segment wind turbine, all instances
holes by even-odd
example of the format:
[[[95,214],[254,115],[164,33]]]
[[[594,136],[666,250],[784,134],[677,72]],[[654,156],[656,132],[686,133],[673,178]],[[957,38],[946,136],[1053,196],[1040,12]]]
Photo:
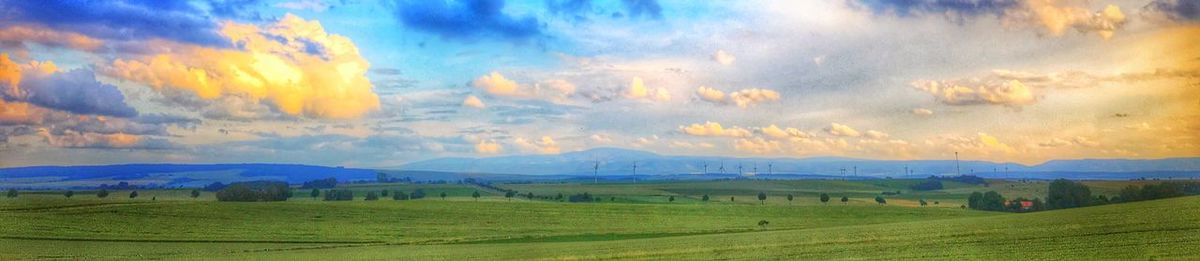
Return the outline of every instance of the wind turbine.
[[[636,173],[637,167],[637,162],[635,161],[634,160],[632,168],[633,172],[633,178],[636,183],[637,181]]]
[[[956,168],[956,175],[960,175],[961,177],[960,166],[959,161],[958,152],[955,152]]]
[[[598,173],[599,161],[596,161],[594,164],[593,168],[594,170],[594,183],[597,184],[598,184]]]

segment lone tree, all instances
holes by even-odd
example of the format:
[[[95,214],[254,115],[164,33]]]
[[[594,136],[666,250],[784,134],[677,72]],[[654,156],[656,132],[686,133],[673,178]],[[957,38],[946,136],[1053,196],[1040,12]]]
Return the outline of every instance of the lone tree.
[[[789,202],[789,206],[791,204],[794,198],[793,195],[789,193],[786,197]]]
[[[928,205],[928,204],[924,199],[920,199],[919,202],[920,206],[924,207]]]
[[[367,193],[364,200],[369,201],[373,201],[378,200],[379,197],[377,193],[373,191],[371,191]]]
[[[731,196],[730,199],[731,202],[734,202],[735,201],[735,197]]]
[[[516,192],[511,191],[507,191],[504,196],[507,200],[511,201],[511,200],[516,194]]]
[[[528,200],[533,200],[533,199],[535,196],[532,192],[528,192],[526,196]]]
[[[673,196],[669,196],[668,201],[671,202],[675,201],[675,197]]]
[[[769,224],[769,221],[765,220],[761,220],[757,223],[760,228],[765,230],[767,225]]]
[[[314,198],[314,199],[320,196],[320,190],[316,188],[313,188],[310,192],[310,197]]]
[[[138,192],[137,191],[133,191],[129,194],[129,198],[131,198],[132,199],[137,197],[138,196]]]
[[[886,204],[886,199],[885,199],[881,196],[877,196],[875,199],[875,201],[879,204]]]
[[[389,195],[389,191],[385,189],[383,190],[381,190],[380,195],[382,197],[388,197]]]
[[[844,204],[846,204],[849,200],[847,196],[843,196],[840,201]]]
[[[98,198],[106,198],[109,194],[109,193],[106,189],[102,189],[96,194]]]
[[[829,195],[825,193],[821,193],[823,194],[820,194],[820,200],[822,203],[827,205],[827,203],[830,199]]]
[[[447,197],[447,194],[444,192],[442,192],[441,191],[440,196],[443,200]]]
[[[198,190],[193,189],[190,194],[191,197],[194,198],[198,198],[201,194],[202,193]]]
[[[758,200],[760,200],[760,205],[765,204],[765,199],[766,201],[767,195],[764,193],[766,192],[760,192],[757,196]]]
[[[707,194],[703,195],[702,200],[702,201],[706,202],[710,200],[710,198]]]
[[[6,197],[11,198],[16,198],[18,195],[18,191],[15,189],[9,189],[7,192]]]
[[[65,192],[64,191],[64,195],[66,198],[70,198],[73,197],[74,193],[73,191],[69,190]]]
[[[473,192],[472,196],[475,200],[476,202],[480,197],[481,196],[480,193],[478,191],[474,191],[476,192]]]

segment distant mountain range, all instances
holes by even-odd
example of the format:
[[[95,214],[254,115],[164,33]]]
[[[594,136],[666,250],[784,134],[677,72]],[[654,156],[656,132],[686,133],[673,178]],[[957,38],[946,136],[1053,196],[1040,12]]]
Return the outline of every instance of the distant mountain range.
[[[120,182],[126,182],[132,185],[154,187],[199,187],[215,182],[227,183],[240,181],[263,180],[276,180],[296,183],[335,176],[340,180],[374,180],[377,174],[375,170],[288,164],[123,164],[119,165],[74,166],[40,166],[9,168],[0,169],[0,187],[33,188],[87,188],[96,187],[102,184],[116,185]]]
[[[0,188],[90,188],[105,184],[113,185],[123,181],[133,185],[155,187],[199,187],[214,182],[230,182],[256,180],[278,180],[296,184],[311,180],[332,177],[342,181],[375,180],[379,172],[394,178],[407,178],[418,181],[437,180],[453,181],[468,178],[497,181],[514,180],[532,181],[543,180],[704,180],[734,178],[799,179],[843,178],[864,179],[889,177],[916,178],[939,175],[971,174],[988,178],[1075,179],[1200,179],[1200,158],[1179,158],[1144,160],[1110,159],[1056,160],[1033,166],[1010,163],[997,163],[982,161],[962,161],[957,163],[953,160],[873,160],[833,157],[797,158],[750,158],[691,156],[670,156],[635,150],[607,148],[596,149],[552,155],[525,155],[482,158],[446,158],[422,161],[382,170],[286,164],[136,164],[85,166],[37,166],[0,169]]]
[[[998,163],[983,161],[961,161],[957,163],[953,160],[873,160],[835,157],[795,158],[746,158],[699,156],[670,156],[635,150],[611,148],[597,148],[589,150],[552,155],[526,155],[483,158],[443,158],[410,163],[396,168],[402,170],[414,170],[469,173],[519,174],[532,175],[570,175],[591,176],[594,170],[600,176],[619,175],[737,174],[745,175],[780,174],[881,177],[922,177],[932,175],[972,174],[992,178],[1076,178],[1125,179],[1141,177],[1200,177],[1200,158],[1176,158],[1147,160],[1111,159],[1055,160],[1038,165],[1030,166],[1014,163]]]

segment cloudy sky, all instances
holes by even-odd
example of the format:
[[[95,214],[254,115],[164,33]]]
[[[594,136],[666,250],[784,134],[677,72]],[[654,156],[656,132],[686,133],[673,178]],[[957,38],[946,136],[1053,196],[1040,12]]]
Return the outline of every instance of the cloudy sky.
[[[0,151],[0,167],[148,162],[280,162],[382,168],[430,158],[562,153],[600,147],[630,148],[666,154],[759,157],[842,156],[875,159],[946,159],[958,152],[966,159],[1035,164],[1054,159],[1101,158],[1155,158],[1200,156],[1200,0],[992,0],[592,1],[583,0],[375,1],[334,0],[266,1],[17,1],[0,1]]]

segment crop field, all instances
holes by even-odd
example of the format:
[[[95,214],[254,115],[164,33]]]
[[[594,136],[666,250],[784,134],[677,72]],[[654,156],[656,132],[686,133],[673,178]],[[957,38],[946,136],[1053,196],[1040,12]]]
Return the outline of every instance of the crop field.
[[[970,210],[957,207],[969,192],[1002,189],[1011,194],[1036,187],[1036,183],[994,182],[988,187],[947,182],[944,190],[917,192],[908,190],[911,180],[840,181],[828,180],[773,181],[739,180],[731,181],[674,181],[626,183],[497,184],[500,188],[539,195],[589,193],[601,196],[601,202],[587,203],[504,197],[502,192],[468,184],[354,184],[346,187],[356,191],[355,201],[324,201],[311,199],[305,189],[296,189],[294,199],[283,202],[217,202],[208,191],[193,199],[187,190],[147,190],[130,199],[127,191],[113,191],[108,198],[97,198],[92,191],[79,191],[70,199],[57,192],[23,192],[18,198],[0,198],[0,260],[29,259],[118,259],[141,258],[168,259],[438,259],[739,259],[900,259],[923,258],[956,259],[1044,259],[1066,257],[1086,259],[1195,259],[1200,250],[1200,196],[1021,214]],[[423,189],[429,197],[418,200],[361,200],[367,191]],[[881,192],[902,190],[900,195],[888,196],[889,205],[876,204],[872,199]],[[937,206],[920,207],[913,202],[920,199],[943,201]],[[829,193],[833,199],[826,205],[816,200],[819,193]],[[1102,184],[1099,193],[1121,188],[1123,184]],[[762,204],[754,196],[762,190],[769,198]],[[842,194],[853,199],[847,203],[838,202]],[[476,190],[483,195],[478,200],[469,196]],[[712,199],[706,203],[699,198],[707,193]],[[795,200],[789,203],[784,195],[793,193]],[[447,199],[435,196],[446,191]]]

